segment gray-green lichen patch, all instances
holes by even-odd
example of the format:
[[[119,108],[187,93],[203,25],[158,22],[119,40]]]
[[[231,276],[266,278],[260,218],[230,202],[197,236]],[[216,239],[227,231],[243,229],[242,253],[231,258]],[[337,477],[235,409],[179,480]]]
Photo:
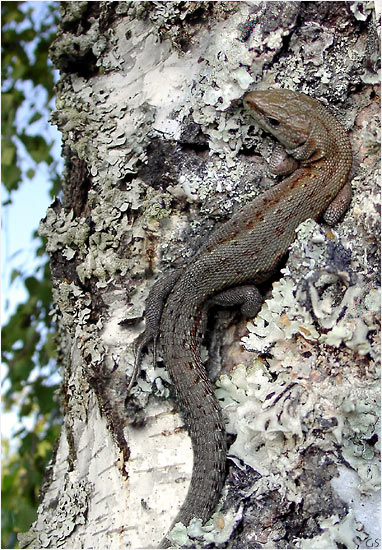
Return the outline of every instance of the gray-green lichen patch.
[[[85,13],[88,7],[88,1],[79,1],[77,2],[68,4],[64,4],[60,6],[60,14],[62,18],[62,23],[72,23],[78,20],[80,20]]]
[[[39,234],[48,239],[46,250],[49,254],[61,249],[67,259],[73,259],[77,249],[83,248],[91,230],[85,219],[74,219],[74,211],[65,212],[62,208],[58,214],[54,209],[50,208],[47,212],[46,218],[40,223]]]
[[[309,341],[318,341],[338,348],[342,343],[362,356],[369,353],[373,350],[367,335],[376,329],[376,314],[380,297],[378,289],[366,286],[360,277],[350,273],[346,265],[346,252],[341,250],[342,245],[326,235],[324,230],[313,221],[309,220],[300,226],[297,238],[291,249],[291,256],[300,262],[296,262],[293,275],[288,267],[282,271],[284,276],[280,281],[274,284],[272,297],[267,300],[253,323],[248,324],[249,336],[243,340],[247,349],[264,352],[276,343],[281,343],[297,334]],[[359,304],[366,301],[367,308],[363,310],[363,317],[359,316]],[[324,330],[318,333],[317,324]],[[338,294],[338,284],[342,290]],[[332,260],[337,258],[336,263]]]
[[[268,42],[261,35],[261,27],[254,25],[254,31],[247,42],[240,40],[239,26],[249,15],[251,8],[249,4],[243,3],[238,11],[227,20],[217,24],[215,31],[219,36],[219,40],[207,43],[202,45],[197,78],[191,89],[190,100],[183,114],[192,113],[193,120],[200,125],[204,132],[209,138],[210,151],[220,155],[231,168],[236,164],[235,158],[243,143],[241,138],[238,139],[237,130],[242,125],[241,114],[230,107],[236,103],[248,89],[255,79],[262,66],[268,62],[271,54],[267,49]],[[293,15],[280,31],[279,42],[275,41],[273,47],[280,47],[282,35],[287,34],[287,27],[293,25]],[[260,56],[257,47],[261,50]],[[252,67],[252,72],[247,68]]]
[[[56,547],[57,548],[64,546],[69,538],[80,525],[85,525],[88,511],[88,501],[92,488],[90,483],[86,480],[82,480],[76,479],[76,473],[71,473],[66,476],[65,483],[62,491],[58,498],[55,508],[55,514],[50,516],[50,521],[45,521],[44,530],[36,533],[32,530],[26,534],[21,535],[19,540],[23,547],[27,547],[32,543],[33,547],[46,548]]]
[[[223,544],[228,541],[234,529],[239,522],[242,516],[242,504],[236,510],[230,509],[224,516],[224,520],[219,508],[205,525],[198,519],[193,519],[187,527],[180,523],[176,524],[169,534],[169,538],[176,547],[184,547],[186,548],[195,543],[195,539],[197,539],[196,548],[202,548],[209,544]]]
[[[278,360],[269,360],[269,369],[265,368],[263,362],[257,361],[251,369],[240,365],[229,375],[223,376],[218,382],[217,394],[222,404],[225,415],[228,420],[227,431],[237,436],[229,451],[229,456],[242,469],[246,464],[262,475],[250,491],[259,498],[270,491],[277,490],[280,499],[298,506],[304,497],[304,492],[301,488],[305,465],[300,460],[310,448],[320,449],[333,457],[343,457],[356,471],[361,492],[368,494],[379,489],[379,479],[373,458],[376,452],[367,443],[377,431],[378,415],[376,411],[379,401],[377,388],[349,372],[337,376],[336,380],[323,376],[319,368],[304,371],[285,367]],[[363,518],[367,532],[373,527]]]
[[[368,535],[371,540],[379,539],[380,533],[381,501],[379,491],[376,492],[371,489],[365,492],[360,490],[359,485],[359,478],[356,472],[348,466],[340,465],[338,467],[339,476],[332,479],[331,484],[334,491],[338,494],[342,501],[346,502],[349,507],[354,513],[358,521],[367,526]],[[377,471],[377,463],[368,466],[375,466]],[[367,543],[362,545],[367,547]]]
[[[86,322],[86,318],[89,314],[91,303],[91,299],[90,294],[84,293],[82,289],[73,282],[63,281],[58,283],[54,291],[55,297],[55,302],[60,311],[60,321],[65,329],[71,333],[74,333],[75,329],[74,321],[76,320],[82,327]]]
[[[354,512],[350,511],[345,517],[341,519],[336,515],[321,521],[320,524],[323,533],[311,539],[296,539],[296,547],[304,549],[331,549],[340,547],[351,548],[359,548],[359,541],[364,541],[367,537],[362,529],[362,524],[355,520]]]

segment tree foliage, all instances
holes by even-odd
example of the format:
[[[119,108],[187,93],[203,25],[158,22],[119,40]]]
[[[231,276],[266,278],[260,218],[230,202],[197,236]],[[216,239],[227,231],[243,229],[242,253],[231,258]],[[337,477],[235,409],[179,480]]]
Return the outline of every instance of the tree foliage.
[[[16,533],[27,530],[36,516],[39,490],[46,466],[59,433],[59,411],[55,394],[58,382],[53,378],[57,368],[54,353],[54,327],[50,315],[52,299],[49,268],[42,241],[35,254],[40,260],[32,276],[28,271],[12,270],[11,283],[17,279],[22,281],[28,297],[16,309],[2,329],[2,361],[6,366],[3,382],[3,406],[5,411],[11,411],[17,415],[17,430],[12,441],[3,440],[2,495],[2,547],[16,547]],[[13,195],[28,178],[32,178],[36,172],[44,163],[49,166],[51,196],[57,194],[59,189],[59,178],[57,172],[57,161],[51,153],[53,143],[47,131],[50,106],[54,93],[54,73],[52,65],[48,63],[48,48],[54,37],[58,11],[58,2],[2,2],[2,180],[7,196],[6,204],[11,203]]]
[[[35,163],[46,162],[53,165],[54,161],[50,154],[52,144],[42,135],[33,135],[32,125],[46,116],[45,110],[54,94],[54,77],[52,67],[48,65],[48,49],[54,33],[56,3],[46,3],[46,20],[40,20],[36,25],[36,17],[32,17],[35,9],[29,2],[2,2],[2,157],[2,173],[3,183],[8,191],[17,190],[22,180],[22,172],[20,154],[20,143],[24,146],[26,152]],[[46,96],[41,110],[33,99]],[[21,120],[16,120],[22,106],[24,114],[28,108],[29,114]],[[28,106],[24,105],[27,100]]]

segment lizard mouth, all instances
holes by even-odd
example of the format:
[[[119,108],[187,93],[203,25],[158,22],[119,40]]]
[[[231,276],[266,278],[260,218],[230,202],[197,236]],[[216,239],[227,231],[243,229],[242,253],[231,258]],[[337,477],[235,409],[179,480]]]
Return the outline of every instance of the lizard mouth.
[[[262,102],[264,101],[264,97],[261,94],[261,92],[252,92],[244,95],[243,102],[244,106],[251,114],[256,116],[270,124],[271,127],[277,127],[279,124],[279,120],[269,112],[269,104],[267,109],[262,106]]]
[[[251,97],[251,94],[246,94],[243,99],[243,103],[246,108],[250,110],[253,110],[261,112],[261,111],[256,103],[256,101]]]

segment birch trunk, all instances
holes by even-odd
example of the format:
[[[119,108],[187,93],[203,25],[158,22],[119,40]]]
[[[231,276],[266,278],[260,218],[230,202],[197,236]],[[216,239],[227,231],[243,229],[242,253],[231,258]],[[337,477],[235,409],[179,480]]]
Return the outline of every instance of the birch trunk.
[[[377,437],[378,289],[378,196],[374,176],[378,168],[378,43],[373,3],[307,2],[63,2],[61,32],[52,47],[52,58],[61,72],[53,121],[61,129],[66,166],[62,196],[51,205],[41,226],[51,261],[63,381],[61,395],[64,417],[61,436],[46,477],[36,523],[20,539],[21,547],[56,548],[155,548],[168,529],[186,495],[192,468],[192,453],[163,363],[152,364],[150,352],[145,356],[142,374],[129,398],[126,393],[134,359],[134,345],[144,326],[144,301],[157,275],[183,265],[217,224],[227,219],[238,207],[273,184],[265,167],[273,141],[255,129],[242,110],[243,93],[256,88],[285,87],[308,93],[325,103],[350,131],[355,154],[353,174],[354,200],[343,221],[330,234],[316,223],[306,222],[298,233],[283,273],[262,289],[268,299],[258,317],[249,324],[235,311],[216,311],[210,324],[204,351],[210,376],[216,381],[230,436],[227,480],[219,508],[207,527],[179,528],[174,541],[190,546],[193,534],[201,547],[351,548],[377,541]]]

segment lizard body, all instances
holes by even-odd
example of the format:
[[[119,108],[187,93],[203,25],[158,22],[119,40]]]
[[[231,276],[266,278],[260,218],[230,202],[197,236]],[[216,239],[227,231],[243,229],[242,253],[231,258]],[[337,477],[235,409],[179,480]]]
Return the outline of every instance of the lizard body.
[[[215,230],[206,242],[183,269],[155,284],[146,303],[146,328],[138,348],[133,379],[139,369],[140,355],[144,346],[151,340],[160,342],[165,365],[170,374],[193,446],[194,462],[192,477],[188,494],[173,524],[180,522],[187,526],[194,516],[207,522],[218,502],[224,482],[226,465],[226,439],[221,409],[200,357],[200,348],[204,332],[208,307],[212,304],[226,305],[241,304],[244,315],[255,316],[261,305],[261,295],[255,286],[269,278],[295,238],[295,231],[299,224],[309,218],[316,219],[323,215],[326,223],[335,224],[348,206],[351,196],[350,186],[347,181],[352,161],[351,146],[344,128],[319,102],[303,94],[283,89],[251,92],[244,97],[244,103],[258,125],[275,136],[286,149],[287,153],[299,162],[299,168],[290,176],[244,206],[228,221]],[[162,540],[162,547],[169,547],[169,539]]]

